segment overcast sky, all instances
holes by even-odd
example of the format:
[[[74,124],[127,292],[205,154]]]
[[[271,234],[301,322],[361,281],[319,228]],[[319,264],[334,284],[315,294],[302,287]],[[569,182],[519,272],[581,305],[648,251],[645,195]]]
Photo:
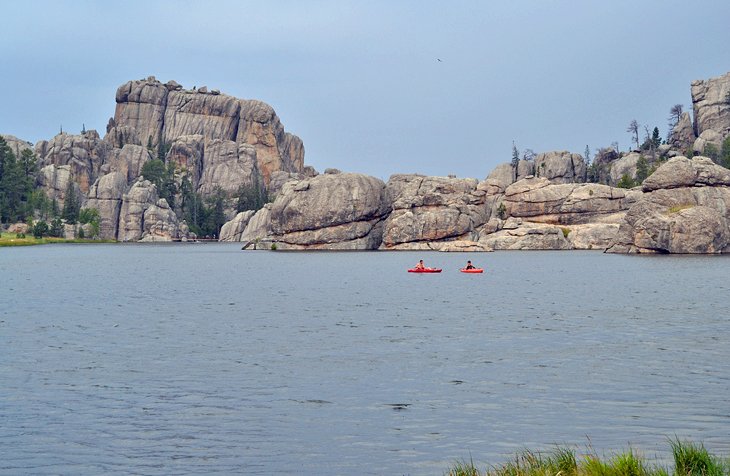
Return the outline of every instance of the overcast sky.
[[[305,163],[321,171],[328,167],[387,178],[395,172],[484,178],[498,163],[510,161],[513,139],[520,150],[568,150],[583,154],[586,144],[593,150],[617,141],[622,150],[629,147],[628,123],[633,119],[666,132],[669,108],[678,102],[691,109],[690,82],[730,72],[730,2],[724,0],[681,1],[677,0],[471,1],[153,1],[17,1],[4,2],[0,19],[0,131],[34,142],[54,136],[60,129],[77,133],[84,125],[104,133],[107,121],[114,113],[116,88],[127,81],[153,75],[163,82],[174,79],[187,88],[207,86],[237,97],[261,99],[274,107],[286,129],[302,138],[306,150]]]

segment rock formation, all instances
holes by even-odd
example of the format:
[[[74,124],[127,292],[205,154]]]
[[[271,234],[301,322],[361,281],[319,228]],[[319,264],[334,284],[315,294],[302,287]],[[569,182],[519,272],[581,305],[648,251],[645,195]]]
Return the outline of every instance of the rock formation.
[[[730,134],[730,72],[721,76],[704,80],[692,81],[691,88],[694,116],[694,129],[696,137],[700,137],[703,132],[710,130],[717,132],[723,138]]]
[[[386,188],[388,196],[392,202],[392,212],[385,222],[381,248],[393,250],[398,249],[433,249],[440,247],[436,244],[459,240],[476,241],[475,229],[488,219],[485,203],[486,192],[478,187],[479,183],[476,179],[462,179],[439,177],[427,177],[416,175],[394,175],[389,180]]]
[[[287,182],[271,206],[270,217],[272,237],[282,249],[376,249],[382,240],[382,221],[389,210],[386,198],[385,186],[381,180],[360,174],[321,175],[296,182]]]
[[[644,182],[642,197],[629,209],[616,237],[607,251],[615,253],[713,253],[730,252],[730,170],[717,165],[706,157],[696,157],[691,160],[680,156],[669,160]]]

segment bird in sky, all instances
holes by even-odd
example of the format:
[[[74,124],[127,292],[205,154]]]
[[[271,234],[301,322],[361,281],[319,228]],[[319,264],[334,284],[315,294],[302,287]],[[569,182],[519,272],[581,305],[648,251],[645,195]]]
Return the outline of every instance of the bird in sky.
[[[441,62],[443,61],[439,58],[437,58],[438,63],[439,62]]]

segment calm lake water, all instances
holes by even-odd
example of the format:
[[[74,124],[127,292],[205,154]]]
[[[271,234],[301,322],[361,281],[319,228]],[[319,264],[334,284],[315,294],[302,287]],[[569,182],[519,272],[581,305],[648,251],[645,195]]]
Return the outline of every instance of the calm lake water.
[[[715,453],[730,454],[730,281],[728,257],[629,257],[590,252],[503,252],[479,254],[356,252],[284,253],[242,252],[238,244],[174,245],[57,245],[0,249],[0,474],[413,474],[442,475],[455,460],[471,458],[482,466],[502,462],[520,448],[551,449],[555,443],[575,445],[580,452],[590,444],[600,454],[632,447],[648,457],[666,458],[667,439],[676,436],[702,442]],[[445,269],[441,275],[413,275],[405,271],[419,259]],[[456,271],[468,258],[487,269],[483,275],[465,275]]]

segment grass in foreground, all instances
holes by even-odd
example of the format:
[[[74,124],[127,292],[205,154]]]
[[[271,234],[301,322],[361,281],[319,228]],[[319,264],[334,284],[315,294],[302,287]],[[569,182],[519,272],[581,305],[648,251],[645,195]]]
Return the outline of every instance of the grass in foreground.
[[[625,451],[603,459],[594,454],[589,454],[580,458],[576,457],[575,451],[560,446],[549,453],[543,453],[526,450],[519,453],[506,463],[480,471],[472,462],[458,461],[445,475],[450,476],[671,476],[730,476],[730,461],[722,459],[709,453],[702,444],[696,444],[675,439],[670,441],[674,462],[673,471],[657,465],[651,464],[632,450]]]
[[[19,246],[26,246],[47,244],[56,243],[112,243],[116,241],[112,240],[103,240],[81,239],[66,239],[62,238],[46,237],[38,239],[32,236],[28,236],[19,238],[14,234],[4,233],[0,237],[0,247]]]

